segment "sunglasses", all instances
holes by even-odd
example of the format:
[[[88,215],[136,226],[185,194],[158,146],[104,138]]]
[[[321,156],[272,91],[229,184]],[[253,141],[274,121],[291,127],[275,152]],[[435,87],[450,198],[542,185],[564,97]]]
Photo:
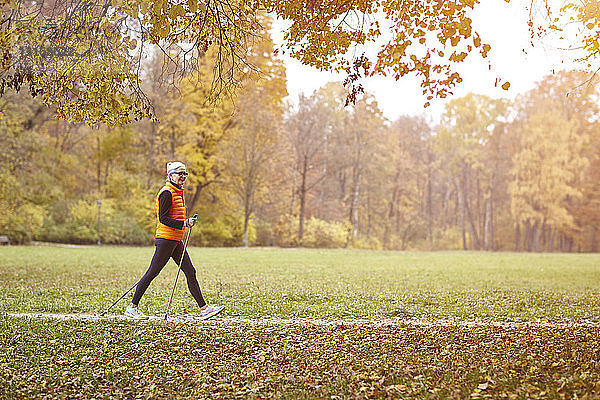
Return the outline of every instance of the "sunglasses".
[[[178,174],[176,175],[187,177],[189,174],[188,173],[184,171],[179,171],[181,172],[173,172],[173,174]]]

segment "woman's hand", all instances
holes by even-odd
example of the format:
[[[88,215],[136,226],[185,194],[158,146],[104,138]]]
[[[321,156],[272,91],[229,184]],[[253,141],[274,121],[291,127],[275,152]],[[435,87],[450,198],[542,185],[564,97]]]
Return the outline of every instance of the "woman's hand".
[[[194,217],[189,218],[184,221],[184,227],[186,227],[190,228],[194,226],[197,220],[197,215],[192,216]]]

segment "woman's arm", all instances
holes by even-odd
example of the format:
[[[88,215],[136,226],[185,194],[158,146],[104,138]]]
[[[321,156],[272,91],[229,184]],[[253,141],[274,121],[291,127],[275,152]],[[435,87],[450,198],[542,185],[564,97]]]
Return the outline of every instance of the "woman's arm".
[[[182,230],[184,225],[184,221],[177,220],[169,217],[169,213],[172,203],[172,193],[168,190],[164,190],[159,197],[159,219],[160,223],[172,228]]]

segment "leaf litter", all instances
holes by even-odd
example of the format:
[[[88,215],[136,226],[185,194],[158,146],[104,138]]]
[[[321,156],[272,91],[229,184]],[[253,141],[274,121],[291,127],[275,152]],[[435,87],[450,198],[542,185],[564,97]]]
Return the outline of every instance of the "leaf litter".
[[[204,323],[140,323],[118,319],[88,320],[16,317],[5,315],[0,321],[0,397],[5,398],[583,398],[600,398],[600,327],[593,324],[575,324],[525,323],[509,325],[479,324],[425,324],[367,321],[316,323],[304,320],[299,323],[254,323],[233,318],[224,318]]]

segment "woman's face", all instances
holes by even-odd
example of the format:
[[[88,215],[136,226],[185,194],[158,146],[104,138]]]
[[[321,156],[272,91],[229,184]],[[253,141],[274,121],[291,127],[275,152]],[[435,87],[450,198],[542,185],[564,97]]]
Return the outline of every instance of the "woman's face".
[[[178,185],[181,186],[185,183],[187,176],[186,168],[180,167],[170,174],[171,180]]]

